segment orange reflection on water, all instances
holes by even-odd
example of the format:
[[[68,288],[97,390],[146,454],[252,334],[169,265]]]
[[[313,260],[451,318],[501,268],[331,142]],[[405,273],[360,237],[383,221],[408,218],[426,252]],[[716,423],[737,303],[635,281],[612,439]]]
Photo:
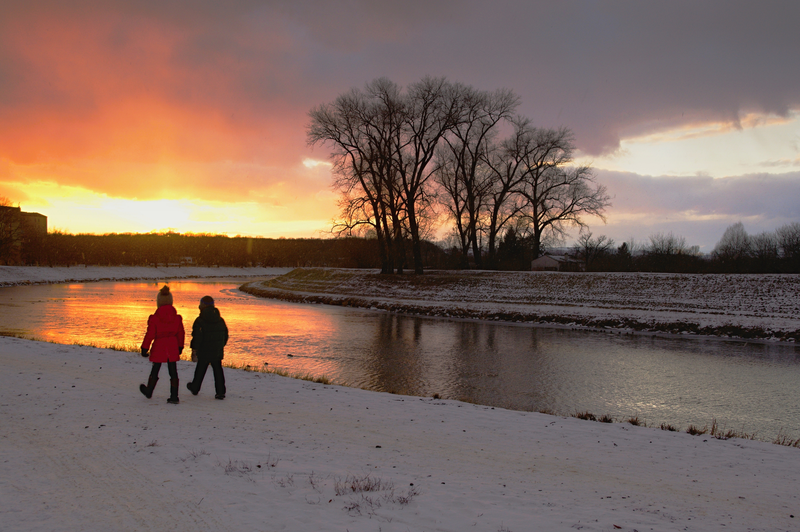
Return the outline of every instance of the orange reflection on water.
[[[307,352],[317,335],[330,336],[336,332],[335,325],[327,316],[316,313],[311,320],[308,306],[282,306],[279,312],[270,309],[266,302],[246,295],[232,288],[231,282],[172,281],[168,283],[173,295],[173,304],[183,319],[186,336],[186,345],[182,359],[189,360],[192,323],[199,314],[198,301],[207,294],[212,296],[229,329],[230,339],[225,351],[225,362],[234,365],[250,365],[256,368],[282,369],[294,373],[315,373],[322,369],[319,361],[312,361]],[[138,351],[146,330],[148,317],[156,310],[156,295],[164,282],[130,282],[126,283],[94,283],[62,285],[55,298],[50,297],[39,310],[53,326],[39,328],[36,336],[48,341],[66,344],[73,343]]]

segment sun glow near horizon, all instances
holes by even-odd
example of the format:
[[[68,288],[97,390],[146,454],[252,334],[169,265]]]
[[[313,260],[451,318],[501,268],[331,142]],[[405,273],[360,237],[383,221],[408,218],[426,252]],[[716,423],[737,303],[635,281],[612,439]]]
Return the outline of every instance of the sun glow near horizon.
[[[296,238],[318,236],[330,229],[330,221],[335,212],[335,203],[326,209],[324,194],[317,194],[318,198],[312,198],[319,206],[319,218],[308,219],[292,208],[247,201],[237,203],[182,199],[163,199],[147,200],[114,198],[87,190],[74,188],[63,195],[50,195],[20,203],[25,212],[38,212],[47,216],[49,231],[61,231],[74,234],[144,233],[159,232],[200,233],[249,236]]]

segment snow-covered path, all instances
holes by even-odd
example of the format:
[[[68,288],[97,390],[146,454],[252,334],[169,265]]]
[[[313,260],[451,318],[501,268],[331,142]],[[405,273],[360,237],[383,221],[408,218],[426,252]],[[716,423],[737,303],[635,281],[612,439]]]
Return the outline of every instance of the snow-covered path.
[[[136,389],[149,370],[148,361],[134,354],[0,337],[0,516],[1,530],[265,530],[407,531],[648,530],[800,530],[800,450],[757,441],[723,440],[621,424],[607,424],[491,408],[452,401],[382,394],[268,375],[226,369],[229,393],[226,401],[213,400],[211,374],[197,397],[181,391],[181,405],[167,405],[168,383],[165,367],[153,399],[148,401]],[[182,387],[188,381],[192,364],[179,362]]]

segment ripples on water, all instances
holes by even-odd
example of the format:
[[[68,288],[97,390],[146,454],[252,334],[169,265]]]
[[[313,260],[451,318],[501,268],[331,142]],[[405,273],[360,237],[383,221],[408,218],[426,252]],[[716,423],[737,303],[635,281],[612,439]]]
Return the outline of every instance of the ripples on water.
[[[300,305],[261,299],[239,292],[236,280],[170,282],[176,305],[189,334],[201,296],[212,294],[232,333],[226,352],[226,361],[317,376],[367,389],[422,396],[436,395],[482,404],[524,410],[549,410],[564,414],[586,411],[623,418],[636,416],[650,424],[670,423],[683,430],[688,424],[707,425],[714,419],[724,428],[753,433],[769,440],[780,432],[800,438],[800,350],[793,346],[715,340],[632,336],[504,324],[424,318],[319,305]],[[61,343],[115,345],[138,349],[160,284],[139,282],[108,282],[0,288],[1,330]]]

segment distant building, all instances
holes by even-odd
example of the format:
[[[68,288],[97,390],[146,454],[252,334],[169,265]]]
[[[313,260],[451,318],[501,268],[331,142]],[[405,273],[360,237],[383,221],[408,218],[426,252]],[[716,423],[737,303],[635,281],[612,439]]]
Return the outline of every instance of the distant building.
[[[38,213],[21,212],[20,207],[0,206],[0,264],[13,265],[23,263],[23,245],[34,242],[47,234],[47,217]]]
[[[47,217],[39,213],[25,212],[20,212],[23,232],[23,238],[30,238],[36,236],[45,236],[47,233]]]
[[[583,263],[573,258],[566,255],[553,255],[545,254],[532,261],[531,266],[531,271],[550,271],[575,272],[584,271]]]

